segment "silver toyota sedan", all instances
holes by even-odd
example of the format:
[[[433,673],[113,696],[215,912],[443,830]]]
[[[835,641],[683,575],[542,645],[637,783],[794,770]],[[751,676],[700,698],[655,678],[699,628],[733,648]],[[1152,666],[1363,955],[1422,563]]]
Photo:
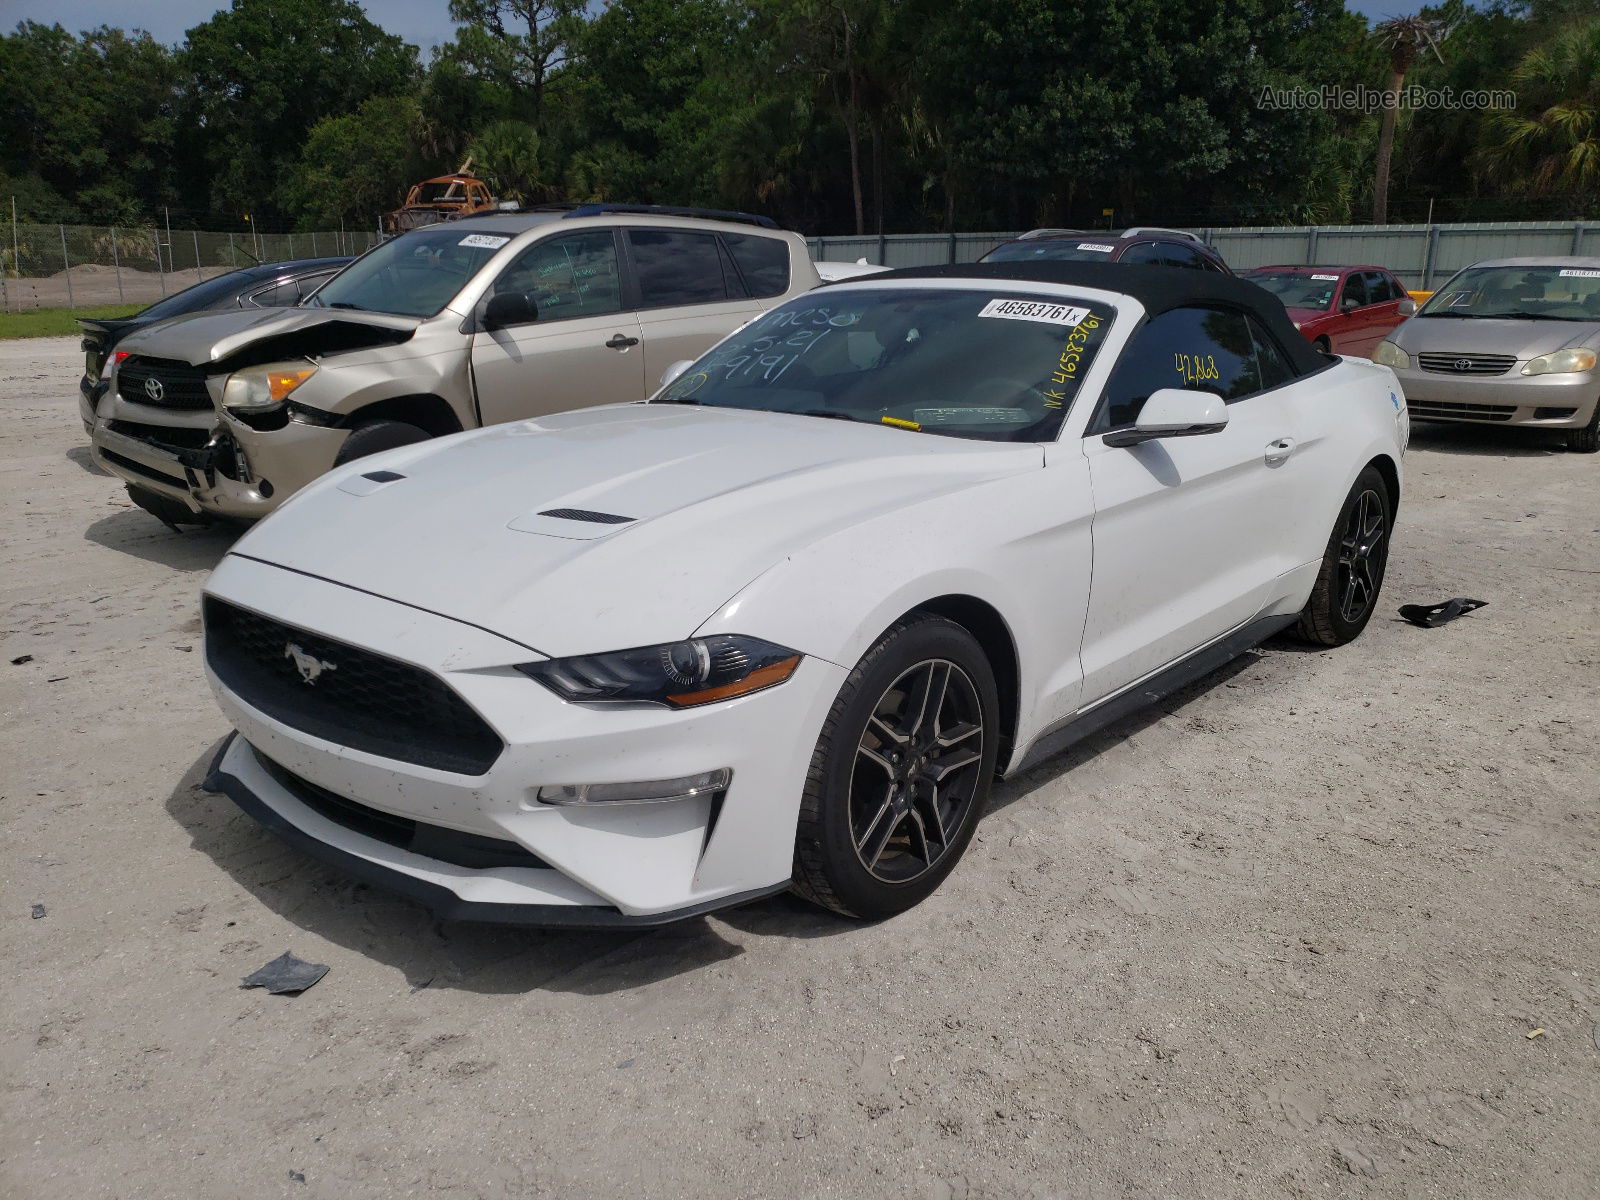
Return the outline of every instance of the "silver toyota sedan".
[[[1401,382],[1412,419],[1539,427],[1564,431],[1570,451],[1594,454],[1600,444],[1600,257],[1528,257],[1488,260],[1463,269],[1437,290],[1416,315],[1394,330],[1373,352],[1372,359],[1393,369]]]

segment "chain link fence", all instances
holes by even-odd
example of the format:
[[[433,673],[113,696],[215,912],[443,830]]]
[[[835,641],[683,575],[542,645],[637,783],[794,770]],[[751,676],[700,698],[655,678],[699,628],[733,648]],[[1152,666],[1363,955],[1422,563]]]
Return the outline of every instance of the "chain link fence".
[[[289,259],[359,255],[378,241],[376,230],[262,234],[169,230],[161,226],[115,227],[4,223],[0,235],[0,308],[11,312],[42,308],[82,309],[113,305],[145,305],[202,281],[241,267]]]

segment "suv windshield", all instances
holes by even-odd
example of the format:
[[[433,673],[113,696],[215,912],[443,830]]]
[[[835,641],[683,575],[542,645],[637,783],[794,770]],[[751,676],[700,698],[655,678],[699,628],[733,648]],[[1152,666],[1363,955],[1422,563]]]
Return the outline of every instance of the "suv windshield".
[[[654,401],[794,413],[883,424],[961,438],[1004,441],[1040,441],[1054,438],[1115,315],[1112,306],[1070,297],[971,290],[895,289],[829,289],[789,302],[747,325],[710,351],[663,390]]]
[[[980,262],[1050,261],[1110,261],[1115,248],[1114,239],[1096,241],[1091,236],[1077,237],[1021,240],[1003,244],[982,257]]]
[[[503,245],[515,235],[451,223],[409,232],[373,249],[325,284],[304,303],[311,307],[346,308],[425,318],[439,312]]]
[[[1447,282],[1420,309],[1418,317],[1440,317],[1545,319],[1600,322],[1600,268],[1551,266],[1482,267],[1465,269]]]
[[[1273,293],[1285,306],[1319,310],[1330,309],[1340,276],[1332,272],[1302,273],[1291,272],[1246,272],[1243,277]]]

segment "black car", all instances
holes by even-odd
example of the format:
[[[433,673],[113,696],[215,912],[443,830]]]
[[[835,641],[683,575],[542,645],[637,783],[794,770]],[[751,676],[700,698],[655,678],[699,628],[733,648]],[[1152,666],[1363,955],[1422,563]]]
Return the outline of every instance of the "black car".
[[[1096,261],[1181,267],[1234,274],[1221,257],[1196,235],[1182,231],[1153,227],[1133,227],[1118,233],[1046,228],[1032,230],[993,249],[980,262],[1063,261]]]
[[[266,308],[294,306],[349,262],[350,257],[324,257],[265,263],[236,270],[204,281],[162,299],[129,317],[117,319],[78,319],[83,331],[81,346],[85,353],[85,372],[80,382],[81,414],[86,430],[92,426],[95,409],[104,390],[101,374],[105,361],[122,338],[137,328],[161,320],[195,312],[234,308]]]

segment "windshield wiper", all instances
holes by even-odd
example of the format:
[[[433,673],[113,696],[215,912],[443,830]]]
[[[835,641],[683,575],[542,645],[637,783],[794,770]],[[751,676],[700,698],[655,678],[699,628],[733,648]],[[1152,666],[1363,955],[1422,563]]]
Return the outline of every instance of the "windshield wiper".
[[[856,418],[844,412],[835,410],[817,409],[801,410],[797,415],[849,421],[856,421]]]
[[[368,311],[361,306],[347,302],[332,302],[325,305],[329,308],[362,311]]]
[[[1436,312],[1423,312],[1415,315],[1426,318],[1438,318],[1471,319],[1480,314],[1451,311],[1440,311]]]
[[[675,398],[657,398],[650,403],[661,404],[700,405],[700,401],[691,397],[679,397]]]

